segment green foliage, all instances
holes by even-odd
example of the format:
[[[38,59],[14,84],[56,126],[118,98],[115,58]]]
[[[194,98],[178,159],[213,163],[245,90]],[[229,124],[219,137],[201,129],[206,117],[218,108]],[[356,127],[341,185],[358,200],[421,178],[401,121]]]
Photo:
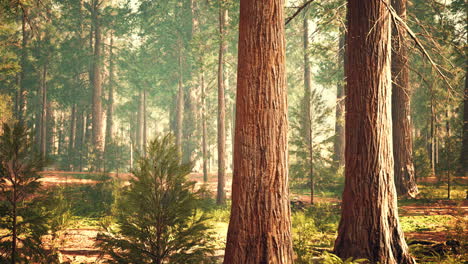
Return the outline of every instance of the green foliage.
[[[105,232],[98,236],[98,245],[118,263],[210,263],[208,256],[212,254],[210,228],[207,224],[207,217],[198,211],[200,200],[200,191],[194,191],[194,182],[187,181],[186,176],[191,172],[192,164],[181,164],[172,137],[168,135],[164,137],[155,139],[149,143],[146,157],[141,157],[136,168],[133,172],[135,179],[131,180],[131,184],[122,194],[118,201],[115,213],[117,230],[107,226]]]
[[[322,256],[323,258],[323,262],[320,263],[327,264],[353,264],[366,263],[369,261],[366,259],[354,259],[351,257],[345,260],[343,260],[337,256],[331,253],[325,252],[324,252]]]
[[[297,263],[313,263],[313,260],[317,258],[324,249],[331,249],[336,236],[336,232],[340,215],[339,207],[328,204],[317,204],[307,208],[303,211],[299,211],[292,214],[293,249],[297,257]]]
[[[0,197],[2,197],[0,204],[0,230],[6,230],[6,234],[1,236],[0,243],[0,263],[10,262],[12,257],[16,263],[23,263],[32,261],[54,263],[54,256],[44,250],[41,238],[50,230],[47,213],[42,208],[41,198],[38,194],[40,176],[36,173],[44,166],[44,161],[32,154],[30,143],[27,137],[27,131],[24,126],[19,123],[15,123],[12,128],[6,124],[3,125],[3,135],[0,136]]]
[[[107,181],[89,185],[69,186],[65,191],[65,195],[70,202],[71,210],[75,216],[90,217],[92,218],[97,217],[102,217],[111,214],[111,209],[115,199],[114,195],[120,184],[117,182]]]

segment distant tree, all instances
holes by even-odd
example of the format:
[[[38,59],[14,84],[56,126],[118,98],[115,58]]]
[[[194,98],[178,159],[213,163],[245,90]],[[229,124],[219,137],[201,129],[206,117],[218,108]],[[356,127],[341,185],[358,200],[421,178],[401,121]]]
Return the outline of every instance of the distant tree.
[[[390,98],[391,94],[391,42],[389,1],[373,0],[366,1],[348,0],[348,32],[346,40],[347,50],[346,78],[347,82],[346,117],[346,145],[345,188],[343,193],[341,218],[334,250],[338,256],[345,259],[350,257],[365,258],[373,263],[378,262],[384,264],[408,264],[416,263],[409,253],[398,218],[397,199],[393,176],[393,171]]]
[[[22,263],[26,262],[55,263],[54,256],[48,256],[48,253],[44,250],[41,236],[46,235],[49,229],[47,218],[38,203],[38,196],[36,195],[40,186],[39,180],[41,176],[36,173],[44,166],[43,160],[38,156],[32,154],[32,147],[27,136],[27,131],[24,126],[18,122],[11,127],[7,124],[3,124],[3,133],[0,137],[0,198],[0,229],[8,231],[0,237],[0,263]]]
[[[224,186],[225,188],[226,160],[226,128],[225,121],[226,111],[225,100],[226,78],[224,69],[225,65],[225,54],[227,49],[225,29],[228,16],[228,10],[225,6],[224,0],[219,0],[219,34],[220,38],[218,60],[218,132],[218,177],[217,200],[217,204],[225,204],[225,193]]]
[[[232,205],[224,259],[224,263],[293,263],[288,181],[287,124],[287,94],[285,72],[284,5],[284,1],[280,0],[255,1],[240,0],[240,8],[238,66],[234,161],[234,171],[232,187]]]
[[[137,167],[133,173],[134,177],[130,185],[122,194],[117,203],[116,217],[117,231],[107,227],[107,232],[98,235],[98,245],[117,263],[153,263],[157,264],[166,263],[205,263],[213,252],[210,245],[211,237],[206,217],[198,211],[199,202],[201,191],[194,191],[195,183],[188,181],[186,177],[193,167],[190,163],[180,164],[180,156],[170,135],[155,139],[148,144],[146,157],[141,157]]]
[[[392,31],[392,91],[392,118],[394,169],[394,174],[396,189],[398,194],[404,196],[415,197],[418,192],[418,189],[416,184],[413,160],[413,138],[410,108],[410,104],[411,92],[409,84],[409,65],[406,43],[407,39],[406,32],[403,27],[396,25]],[[392,6],[399,16],[406,22],[406,10],[407,0],[392,0]]]

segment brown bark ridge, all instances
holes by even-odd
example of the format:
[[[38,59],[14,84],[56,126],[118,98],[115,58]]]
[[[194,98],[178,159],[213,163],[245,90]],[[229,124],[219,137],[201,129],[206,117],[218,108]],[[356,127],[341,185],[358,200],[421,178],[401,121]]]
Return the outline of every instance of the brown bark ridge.
[[[348,0],[348,20],[347,51],[347,55],[346,76],[347,80],[345,170],[345,188],[343,194],[342,210],[338,233],[334,249],[335,254],[342,258],[354,257],[367,259],[373,263],[378,262],[382,264],[399,264],[416,263],[410,255],[400,226],[398,217],[396,193],[393,177],[393,163],[391,129],[391,45],[390,16],[388,8],[388,1],[378,0]]]
[[[311,101],[312,88],[311,77],[310,61],[309,54],[309,25],[307,16],[305,16],[303,22],[303,39],[304,61],[304,91],[303,104],[304,110],[303,114],[304,116],[303,125],[304,127],[303,132],[305,133],[304,137],[307,142],[309,170],[311,198],[311,204],[315,203],[314,202],[314,184],[313,149],[313,130],[312,125],[313,125]]]
[[[102,100],[101,102],[102,93],[101,70],[101,34],[99,16],[99,4],[97,0],[94,0],[94,10],[93,14],[94,24],[94,41],[95,39],[94,47],[93,76],[92,81],[93,85],[92,104],[92,140],[94,148],[98,155],[102,154],[104,146],[103,137],[102,133],[103,129]]]
[[[225,117],[226,113],[225,100],[225,96],[224,63],[225,63],[224,54],[226,50],[225,31],[225,24],[228,10],[223,7],[223,0],[219,0],[220,5],[219,10],[219,27],[220,41],[219,45],[218,68],[218,136],[218,175],[217,198],[217,204],[225,204],[225,182],[226,160],[226,134]]]
[[[462,147],[461,156],[460,158],[462,175],[464,176],[468,176],[468,69],[467,67],[465,74],[465,79],[464,100],[464,109],[463,124]]]
[[[338,166],[343,166],[345,162],[345,129],[344,125],[345,121],[345,80],[340,80],[337,84],[337,98],[335,114],[336,118],[335,125],[334,153],[333,157]],[[340,29],[339,50],[338,53],[338,64],[342,67],[344,66],[345,62],[344,56],[345,52],[345,43],[346,29],[342,26]]]
[[[285,80],[285,53],[283,0],[268,0],[262,1],[240,0],[239,46],[236,109],[234,168],[232,191],[232,206],[224,260],[224,264],[293,263],[288,181],[287,118],[287,92]]]
[[[411,91],[409,85],[409,74],[407,50],[405,45],[406,33],[404,29],[394,27],[392,31],[392,78],[393,82],[392,87],[392,109],[393,143],[394,169],[394,176],[397,193],[402,196],[408,196],[413,198],[418,194],[418,189],[416,184],[413,160],[413,141],[410,102]],[[393,8],[402,19],[406,22],[406,8],[407,0],[392,0],[391,3]]]

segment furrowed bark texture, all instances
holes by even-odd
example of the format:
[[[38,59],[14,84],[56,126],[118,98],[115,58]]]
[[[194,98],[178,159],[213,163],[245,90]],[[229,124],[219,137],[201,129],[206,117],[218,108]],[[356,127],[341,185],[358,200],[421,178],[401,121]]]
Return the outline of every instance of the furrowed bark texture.
[[[392,31],[392,78],[393,82],[392,95],[392,112],[393,134],[394,175],[396,188],[398,195],[407,196],[414,198],[418,194],[418,189],[416,184],[413,160],[413,144],[412,125],[410,115],[410,99],[411,93],[409,85],[409,74],[407,50],[405,45],[406,33],[404,29],[394,27]],[[392,6],[399,16],[406,21],[406,0],[392,0]]]
[[[241,0],[240,6],[239,44],[235,138],[234,169],[232,192],[232,206],[224,262],[226,264],[293,263],[293,256],[290,226],[290,215],[288,181],[287,118],[287,93],[285,79],[285,53],[283,0],[267,0],[261,1]]]
[[[397,264],[415,263],[409,253],[398,218],[396,193],[393,177],[393,168],[391,114],[390,103],[391,105],[390,15],[384,0],[348,0],[348,9],[347,63],[346,67],[347,85],[346,113],[345,188],[343,193],[342,214],[334,250],[336,254],[342,258],[354,257],[365,258],[373,263],[378,262],[382,264]]]

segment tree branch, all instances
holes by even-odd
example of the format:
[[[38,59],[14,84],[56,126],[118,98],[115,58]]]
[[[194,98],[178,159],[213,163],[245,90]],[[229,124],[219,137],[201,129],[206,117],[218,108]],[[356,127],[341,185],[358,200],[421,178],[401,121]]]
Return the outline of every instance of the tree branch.
[[[290,21],[296,17],[296,16],[300,14],[300,12],[304,9],[315,0],[309,0],[300,6],[298,8],[294,14],[286,19],[285,21],[285,25],[288,25]]]

